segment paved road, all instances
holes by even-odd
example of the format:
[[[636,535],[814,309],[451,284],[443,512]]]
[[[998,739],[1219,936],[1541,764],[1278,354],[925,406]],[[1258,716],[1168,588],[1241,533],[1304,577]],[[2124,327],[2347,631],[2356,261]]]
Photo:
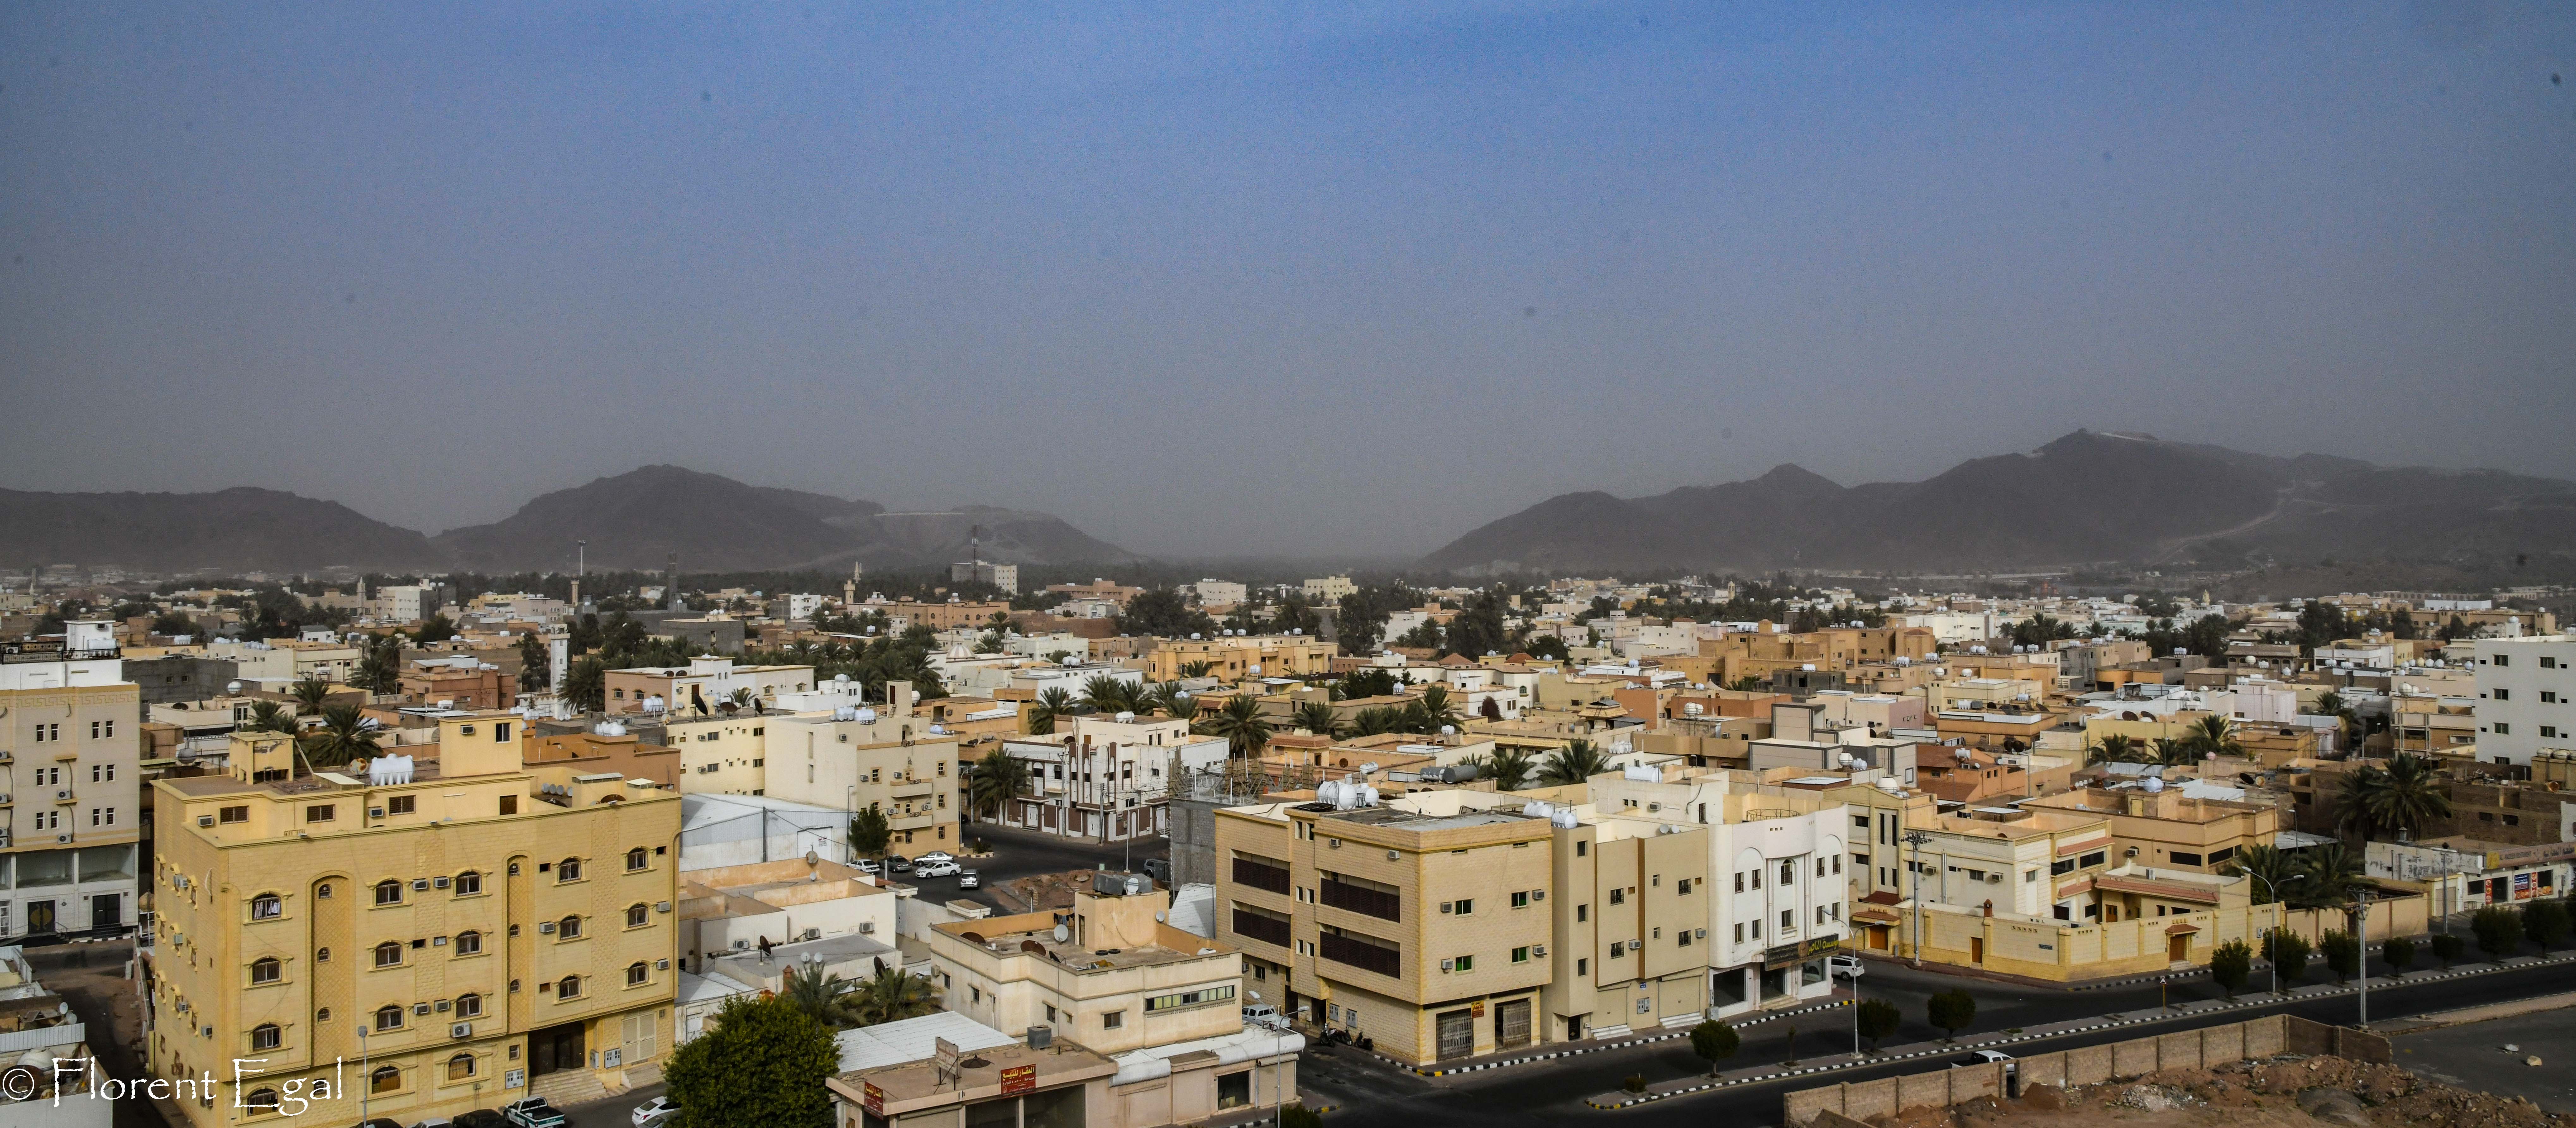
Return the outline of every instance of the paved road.
[[[954,878],[915,879],[907,875],[897,875],[897,880],[920,886],[923,897],[941,901],[964,898],[992,906],[999,912],[1015,911],[992,896],[991,888],[1012,879],[1079,868],[1141,869],[1147,859],[1167,856],[1169,843],[1160,839],[1139,840],[1131,845],[1101,844],[1086,840],[1061,838],[1037,832],[981,823],[963,829],[965,838],[983,838],[996,852],[994,857],[961,863],[978,872],[986,888],[980,891],[959,891]]]
[[[1707,1066],[1690,1053],[1686,1039],[1534,1065],[1433,1079],[1398,1072],[1371,1058],[1340,1046],[1308,1052],[1301,1066],[1300,1088],[1317,1104],[1339,1107],[1331,1122],[1338,1126],[1490,1125],[1544,1118],[1616,1117],[1624,1124],[1777,1123],[1780,1097],[1786,1089],[1923,1071],[1923,1061],[1860,1068],[1779,1082],[1757,1083],[1607,1113],[1589,1108],[1582,1098],[1615,1089],[1623,1076],[1641,1072],[1650,1083],[1703,1074]],[[1964,981],[1874,963],[1863,987],[1863,996],[1891,998],[1906,1012],[1906,1026],[1890,1045],[1937,1035],[1921,1023],[1921,998],[1934,989],[1965,984],[1979,998],[1979,1015],[1968,1033],[1990,1032],[2157,1006],[2156,986],[2096,992],[2025,990],[1999,984]],[[2563,966],[2514,970],[2440,982],[2376,984],[2371,993],[2371,1014],[2379,1020],[2567,990],[2576,974]],[[2033,1052],[2118,1041],[2158,1032],[2241,1020],[2262,1013],[2294,1013],[2321,1022],[2348,1024],[2356,1019],[2355,999],[2346,996],[2180,1019],[2172,1023],[2088,1033],[2031,1044]],[[1798,1044],[1809,1056],[1849,1049],[1846,1011],[1837,1014],[1830,1032],[1822,1025],[1801,1027]],[[1731,1065],[1746,1065],[1788,1057],[1779,1023],[1753,1033]],[[2173,988],[2175,1003],[2217,999],[2222,994],[2203,979]]]
[[[2398,1064],[2420,1075],[2469,1088],[2530,1099],[2546,1111],[2564,1114],[2576,1113],[2576,1035],[2576,1010],[2562,1009],[2399,1035],[2392,1039]],[[2539,1067],[2526,1064],[2527,1055],[2541,1058]]]

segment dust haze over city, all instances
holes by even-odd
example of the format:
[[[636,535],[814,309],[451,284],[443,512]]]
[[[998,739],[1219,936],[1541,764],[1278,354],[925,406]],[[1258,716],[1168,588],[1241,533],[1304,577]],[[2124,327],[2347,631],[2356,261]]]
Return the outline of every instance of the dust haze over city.
[[[656,462],[915,510],[978,503],[1045,511],[1146,555],[1412,558],[1547,496],[1590,489],[1628,497],[1754,477],[1786,461],[1840,482],[1911,481],[2089,427],[2273,453],[2572,477],[2576,93],[2562,83],[2576,21],[2550,4],[2363,4],[2343,8],[1953,9],[1530,3],[1152,8],[855,9],[818,4],[641,12],[584,7],[19,6],[1,35],[0,313],[16,432],[0,463],[13,488],[64,491],[275,487],[428,533],[498,520],[533,496]]]

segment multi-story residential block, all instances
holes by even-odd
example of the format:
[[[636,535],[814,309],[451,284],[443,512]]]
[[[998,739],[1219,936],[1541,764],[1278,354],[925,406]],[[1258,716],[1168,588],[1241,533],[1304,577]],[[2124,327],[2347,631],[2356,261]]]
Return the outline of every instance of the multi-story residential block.
[[[158,1077],[230,1076],[239,1058],[258,1078],[179,1106],[195,1125],[262,1123],[278,1116],[281,1095],[325,1080],[351,1088],[328,1106],[335,1118],[356,1118],[362,1091],[369,1114],[407,1120],[441,1117],[534,1093],[560,1099],[598,1096],[636,1067],[658,1064],[670,1042],[669,1018],[676,978],[674,897],[681,796],[614,775],[523,764],[517,714],[491,713],[442,719],[435,758],[378,757],[363,778],[331,771],[298,776],[287,737],[237,733],[227,774],[156,780],[155,935],[147,950],[147,1062]]]
[[[1330,674],[1338,646],[1315,637],[1300,635],[1235,635],[1206,639],[1160,639],[1147,655],[1146,678],[1158,682],[1178,680],[1186,670],[1204,662],[1207,676],[1229,681],[1261,677],[1312,677]]]
[[[1242,604],[1249,597],[1246,584],[1209,578],[1182,585],[1182,591],[1201,606],[1232,606]]]
[[[828,702],[855,699],[821,691],[788,694],[778,699],[791,707],[824,704],[823,708],[719,710],[706,715],[663,715],[659,728],[645,727],[679,752],[679,790],[690,794],[760,796],[853,812],[871,808],[888,815],[896,846],[950,846],[958,841],[955,767],[960,737],[921,713],[909,683],[896,680],[887,686],[889,700],[880,707]]]
[[[1120,714],[1069,717],[1060,722],[1059,733],[1005,740],[1000,747],[1030,768],[1030,786],[1022,796],[1003,806],[998,822],[1068,837],[1115,841],[1152,837],[1169,831],[1167,803],[1175,772],[1203,771],[1223,765],[1228,755],[1227,741],[1193,735],[1188,722],[1169,717]]]
[[[1007,594],[1015,595],[1019,594],[1019,566],[1014,564],[1002,564],[978,561],[952,563],[949,576],[951,583],[979,583],[993,587]]]
[[[2539,751],[2576,751],[2576,636],[2551,634],[2513,638],[2479,638],[2473,645],[2478,700],[2475,705],[2478,734],[2475,752],[2482,761],[2507,765],[2528,765]]]
[[[364,656],[357,647],[338,641],[286,640],[244,641],[217,639],[208,643],[208,656],[235,662],[240,681],[265,683],[264,688],[281,691],[289,684],[310,679],[332,684],[345,684]]]
[[[698,657],[687,668],[649,667],[607,671],[605,678],[607,692],[606,711],[612,714],[655,712],[707,714],[745,690],[755,699],[815,689],[814,668],[800,665],[738,666],[729,657]]]
[[[2150,866],[2163,870],[2223,872],[2237,855],[2247,848],[2273,845],[2279,829],[2279,811],[2273,805],[2191,797],[2163,788],[2163,781],[2152,777],[2105,786],[2088,787],[2021,801],[2020,808],[2108,816],[2118,863]]]
[[[517,677],[468,654],[417,659],[404,664],[400,674],[400,691],[404,703],[470,710],[506,710],[517,704]]]
[[[140,795],[141,708],[138,687],[124,680],[111,623],[67,622],[63,639],[0,644],[0,936],[52,941],[72,936],[110,937],[124,934],[136,921],[142,810]]]
[[[1327,606],[1334,605],[1344,596],[1356,594],[1359,586],[1346,574],[1325,577],[1305,579],[1302,585],[1302,594],[1309,604]]]
[[[1111,1054],[1241,1032],[1244,957],[1232,947],[1180,931],[1167,923],[1171,896],[1142,875],[1103,872],[1089,889],[1077,890],[1068,913],[1040,912],[935,925],[926,931],[935,979],[948,1009],[995,1028],[1021,1030],[1038,1025],[1096,1051]]]

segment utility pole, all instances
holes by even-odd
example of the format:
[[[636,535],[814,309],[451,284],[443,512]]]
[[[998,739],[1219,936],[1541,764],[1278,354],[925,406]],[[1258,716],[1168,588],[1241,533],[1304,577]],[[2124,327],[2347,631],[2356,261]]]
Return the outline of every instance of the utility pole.
[[[1914,847],[1913,865],[1911,865],[1913,893],[1911,898],[1914,929],[1913,956],[1913,966],[1918,969],[1922,967],[1921,947],[1922,943],[1924,907],[1920,899],[1921,870],[1920,861],[1920,850],[1923,845],[1931,841],[1930,836],[1919,830],[1907,831],[1902,839],[1904,843]]]
[[[2359,1028],[2365,1030],[2369,1028],[2368,1009],[2368,974],[2369,948],[2367,940],[2367,928],[2370,902],[2366,890],[2355,897],[2356,936],[2359,947],[2358,963],[2359,979]]]

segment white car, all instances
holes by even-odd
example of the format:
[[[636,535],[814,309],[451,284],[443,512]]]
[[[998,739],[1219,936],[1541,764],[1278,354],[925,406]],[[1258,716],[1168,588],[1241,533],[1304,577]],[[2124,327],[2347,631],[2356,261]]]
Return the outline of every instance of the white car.
[[[1830,978],[1846,978],[1855,980],[1865,974],[1866,969],[1860,957],[1848,955],[1828,956],[1827,969]]]
[[[679,1108],[667,1095],[655,1097],[643,1104],[636,1106],[632,1112],[632,1124],[640,1128],[646,1128],[667,1122]]]
[[[962,872],[959,876],[959,888],[964,889],[980,889],[980,876],[976,871],[968,870]]]
[[[855,866],[860,872],[873,875],[881,872],[882,868],[879,862],[874,859],[863,859],[856,862]]]
[[[955,856],[945,851],[932,851],[921,855],[915,859],[916,866],[924,862],[951,862],[956,861]]]
[[[962,867],[952,861],[920,861],[915,863],[912,873],[915,878],[933,878],[953,876],[962,872]]]

